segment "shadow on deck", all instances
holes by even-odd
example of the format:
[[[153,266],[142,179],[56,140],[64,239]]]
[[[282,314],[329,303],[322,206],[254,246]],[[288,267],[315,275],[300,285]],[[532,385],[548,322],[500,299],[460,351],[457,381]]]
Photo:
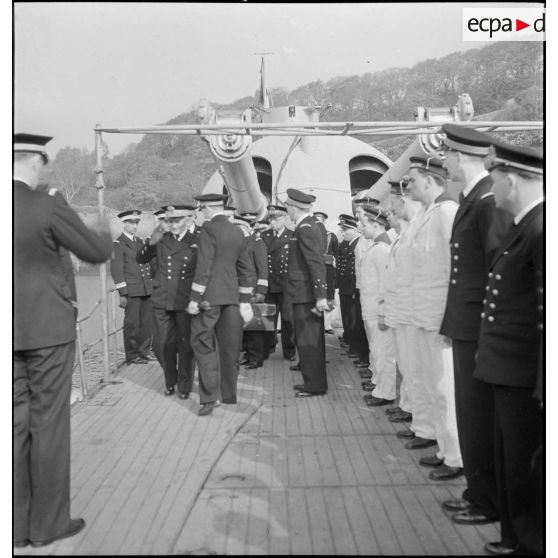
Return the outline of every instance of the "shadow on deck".
[[[282,554],[463,555],[482,554],[485,542],[499,539],[498,524],[472,527],[453,524],[439,505],[445,498],[461,496],[465,481],[436,482],[428,479],[429,470],[418,465],[419,458],[433,450],[407,451],[395,436],[396,427],[386,419],[383,408],[368,408],[363,403],[359,375],[340,350],[336,337],[327,335],[329,393],[325,397],[295,400],[293,386],[301,381],[300,373],[291,372],[279,353],[274,353],[263,368],[239,372],[239,404],[218,407],[210,417],[198,417],[197,383],[192,399],[185,401],[163,395],[163,373],[156,363],[123,368],[116,377],[123,383],[106,385],[95,397],[72,407],[72,516],[86,518],[87,528],[76,536],[41,549],[22,549],[14,554],[118,555],[123,554]]]

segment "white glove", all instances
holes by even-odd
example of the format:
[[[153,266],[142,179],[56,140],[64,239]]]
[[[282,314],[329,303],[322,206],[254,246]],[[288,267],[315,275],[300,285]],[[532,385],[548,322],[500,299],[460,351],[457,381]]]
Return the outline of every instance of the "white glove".
[[[186,311],[191,315],[195,315],[199,314],[200,310],[199,305],[198,303],[194,301],[190,301]]]
[[[245,324],[249,323],[253,318],[253,312],[252,307],[250,303],[240,303],[239,306],[239,311],[242,318]]]
[[[323,312],[328,310],[329,309],[327,301],[327,298],[317,299],[315,307],[318,311]]]

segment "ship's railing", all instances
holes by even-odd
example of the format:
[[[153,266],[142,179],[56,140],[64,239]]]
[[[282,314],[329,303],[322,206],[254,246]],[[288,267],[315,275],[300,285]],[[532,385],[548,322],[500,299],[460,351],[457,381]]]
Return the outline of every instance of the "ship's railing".
[[[88,351],[97,345],[103,343],[104,337],[102,336],[94,341],[86,344],[83,343],[81,324],[93,316],[96,311],[102,307],[103,297],[100,297],[86,314],[77,318],[76,325],[77,349],[77,362],[74,367],[79,367],[80,387],[81,396],[83,400],[87,400],[89,392],[84,355]],[[117,289],[113,288],[108,290],[106,300],[110,300],[109,308],[110,308],[111,323],[108,332],[108,337],[112,342],[112,364],[110,357],[103,359],[103,365],[104,369],[103,374],[104,378],[102,382],[107,382],[111,374],[117,370],[118,366],[117,339],[116,334],[122,330],[122,326],[117,328],[116,319],[116,295]]]

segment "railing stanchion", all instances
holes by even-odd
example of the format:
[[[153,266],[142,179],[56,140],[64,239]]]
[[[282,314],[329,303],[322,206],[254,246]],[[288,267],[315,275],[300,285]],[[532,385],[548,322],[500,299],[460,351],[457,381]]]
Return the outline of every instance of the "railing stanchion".
[[[77,341],[78,357],[80,372],[80,383],[82,399],[87,401],[88,396],[88,392],[87,381],[84,362],[83,350],[81,334],[81,328],[78,322],[76,325],[76,337]]]

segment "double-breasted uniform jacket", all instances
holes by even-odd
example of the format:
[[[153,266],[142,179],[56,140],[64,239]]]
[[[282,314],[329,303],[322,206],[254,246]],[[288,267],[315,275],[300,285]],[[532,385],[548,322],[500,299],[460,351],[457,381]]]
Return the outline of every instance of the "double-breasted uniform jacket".
[[[429,331],[439,331],[445,310],[450,272],[450,249],[449,244],[453,221],[458,207],[457,203],[450,198],[444,191],[429,207],[419,213],[413,229],[413,233],[411,241],[411,254],[414,277],[411,287],[413,314],[413,325],[423,328]]]
[[[44,192],[32,190],[26,183],[15,180],[13,188],[13,248],[14,266],[13,270],[14,300],[14,350],[19,351],[55,346],[71,342],[75,339],[76,300],[72,266],[67,250],[72,252],[81,260],[92,263],[102,263],[110,257],[111,241],[109,232],[98,234],[88,229],[76,213],[67,203],[62,195],[54,189]]]
[[[513,220],[509,214],[495,207],[493,195],[490,191],[493,179],[488,175],[481,179],[461,202],[455,216],[450,243],[451,270],[446,307],[440,333],[457,340],[476,341],[479,335],[480,319],[488,269],[493,258]]]
[[[116,287],[120,295],[129,296],[149,296],[152,292],[152,288],[151,269],[148,263],[139,264],[136,258],[138,253],[144,245],[143,241],[137,236],[132,240],[123,233],[114,241],[113,248],[113,253],[111,258],[110,267],[111,274]]]
[[[503,241],[489,269],[481,319],[479,346],[474,376],[478,379],[493,384],[517,387],[535,387],[540,369],[541,347],[544,316],[544,302],[543,202],[530,210],[517,225],[512,226]]]
[[[250,302],[252,287],[250,279],[250,274],[252,267],[242,232],[234,225],[228,219],[224,214],[218,214],[202,225],[198,243],[198,257],[191,294],[191,300],[195,302],[207,301],[211,306],[224,305],[236,305],[240,302]]]
[[[198,238],[201,228],[196,225],[192,232],[186,231],[182,239],[177,240],[172,233],[166,232],[156,245],[151,245],[148,238],[137,254],[137,261],[141,264],[153,262],[153,270],[151,303],[155,307],[170,311],[185,310],[189,303],[191,286],[195,271],[197,258]]]
[[[273,293],[279,293],[283,292],[284,277],[286,277],[289,252],[289,240],[294,232],[285,228],[280,236],[275,236],[274,231],[270,230],[264,231],[261,235],[261,240],[265,243],[267,250],[268,274],[268,292]]]
[[[345,295],[354,294],[356,289],[355,262],[355,250],[359,236],[350,241],[342,241],[339,245],[337,259],[337,270],[336,285],[339,290],[339,295]]]
[[[247,250],[250,256],[251,268],[250,279],[254,294],[266,294],[268,289],[268,274],[267,249],[265,244],[258,233],[254,233],[244,237],[244,241],[247,247]]]
[[[309,215],[303,219],[296,227],[289,241],[289,255],[286,285],[286,295],[290,304],[315,302],[318,298],[326,298],[326,276],[325,265],[323,256],[325,244],[325,238],[315,219]]]

